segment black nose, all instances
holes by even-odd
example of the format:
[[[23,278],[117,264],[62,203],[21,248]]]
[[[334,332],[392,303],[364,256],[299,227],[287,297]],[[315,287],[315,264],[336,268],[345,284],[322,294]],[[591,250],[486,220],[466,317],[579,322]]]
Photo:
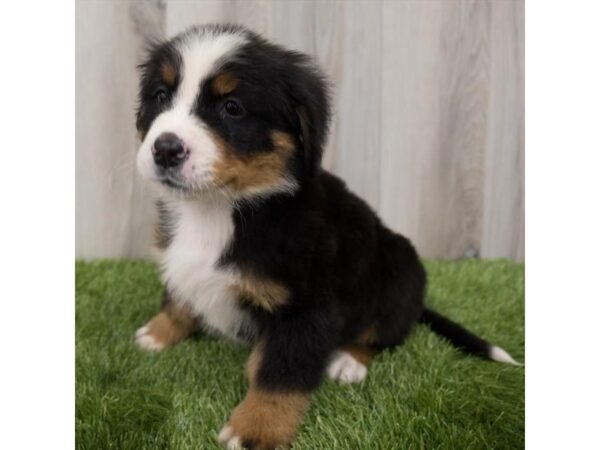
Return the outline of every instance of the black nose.
[[[182,141],[174,134],[169,132],[161,134],[155,141],[152,149],[154,161],[157,165],[164,168],[174,167],[182,163],[186,159],[188,152],[185,151]]]

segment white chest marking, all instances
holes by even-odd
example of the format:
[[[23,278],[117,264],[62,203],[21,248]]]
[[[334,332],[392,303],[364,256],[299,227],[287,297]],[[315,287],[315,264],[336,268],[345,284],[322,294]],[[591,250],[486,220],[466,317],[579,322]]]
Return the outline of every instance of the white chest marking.
[[[161,256],[162,271],[164,280],[176,299],[189,305],[195,313],[202,316],[203,323],[212,329],[234,339],[238,338],[238,332],[250,321],[247,313],[240,309],[233,294],[232,289],[237,280],[236,274],[229,270],[217,268],[217,262],[232,239],[234,228],[231,215],[231,207],[227,202],[211,199],[178,201],[169,204],[176,215],[176,225],[172,242]]]

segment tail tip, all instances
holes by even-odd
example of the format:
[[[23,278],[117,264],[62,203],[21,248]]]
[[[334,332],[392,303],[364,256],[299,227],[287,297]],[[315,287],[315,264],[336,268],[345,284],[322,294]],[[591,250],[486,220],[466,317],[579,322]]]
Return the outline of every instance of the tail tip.
[[[500,347],[496,346],[490,346],[488,353],[488,357],[492,360],[500,362],[514,365],[518,366],[522,366],[523,364],[516,361],[512,358],[510,354]]]

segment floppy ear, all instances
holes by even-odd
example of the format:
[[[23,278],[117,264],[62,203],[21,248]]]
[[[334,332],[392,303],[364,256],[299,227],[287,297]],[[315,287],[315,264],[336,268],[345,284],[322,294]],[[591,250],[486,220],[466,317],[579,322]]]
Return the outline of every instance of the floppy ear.
[[[303,159],[308,174],[313,175],[318,172],[322,157],[329,126],[330,117],[328,88],[324,77],[317,68],[307,62],[297,69],[297,74],[292,83],[291,90],[294,101],[296,114],[298,121],[298,140],[302,143]]]
[[[298,138],[302,146],[304,161],[307,167],[311,165],[310,156],[310,135],[308,127],[308,120],[306,111],[304,107],[301,106],[296,109],[297,118],[299,123],[300,131]]]

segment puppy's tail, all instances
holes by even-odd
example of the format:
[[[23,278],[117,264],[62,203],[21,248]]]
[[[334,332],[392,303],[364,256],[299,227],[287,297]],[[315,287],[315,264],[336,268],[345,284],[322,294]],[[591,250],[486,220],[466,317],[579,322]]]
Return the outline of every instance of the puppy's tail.
[[[418,322],[428,325],[432,331],[450,341],[450,343],[459,349],[467,353],[486,358],[500,362],[517,365],[522,365],[517,362],[503,349],[497,346],[492,345],[486,341],[475,335],[460,325],[437,313],[437,312],[425,308]]]

